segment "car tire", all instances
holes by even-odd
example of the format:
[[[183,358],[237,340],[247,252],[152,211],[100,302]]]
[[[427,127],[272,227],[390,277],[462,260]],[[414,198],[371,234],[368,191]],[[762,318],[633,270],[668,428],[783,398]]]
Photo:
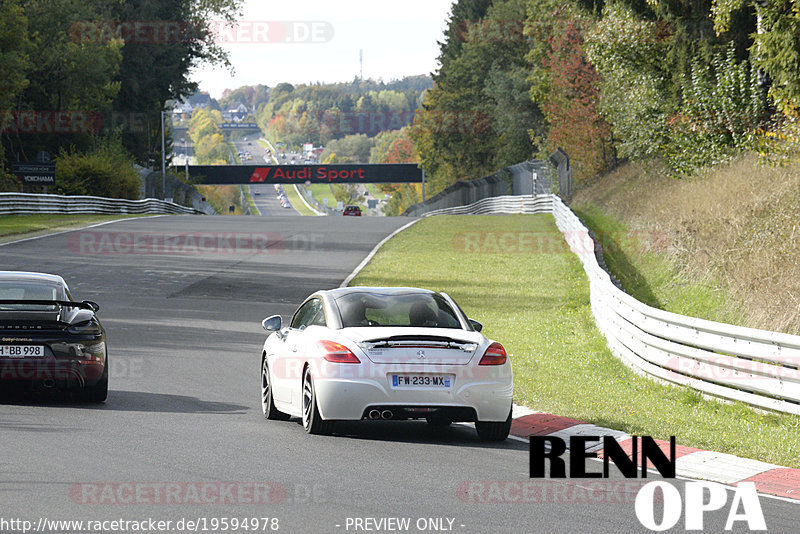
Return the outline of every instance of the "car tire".
[[[304,430],[310,434],[329,434],[332,429],[332,421],[326,421],[321,418],[318,408],[317,401],[312,378],[310,368],[306,368],[303,377],[302,400],[302,419]]]
[[[261,382],[261,387],[262,409],[265,418],[269,420],[288,420],[290,416],[278,410],[274,404],[268,366],[266,357],[262,357]]]
[[[98,403],[103,403],[107,400],[109,376],[108,371],[108,359],[106,358],[104,369],[100,379],[97,383],[91,386],[84,386],[79,395],[80,399],[87,402]]]
[[[506,440],[510,432],[512,420],[512,414],[510,409],[506,422],[483,422],[479,421],[474,424],[479,438],[482,441],[493,442],[500,442]]]

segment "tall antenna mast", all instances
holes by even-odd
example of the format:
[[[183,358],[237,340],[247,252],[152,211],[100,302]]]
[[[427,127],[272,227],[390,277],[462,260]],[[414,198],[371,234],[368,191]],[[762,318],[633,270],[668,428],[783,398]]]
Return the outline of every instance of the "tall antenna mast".
[[[363,49],[360,49],[359,53],[360,59],[360,78],[363,82]]]

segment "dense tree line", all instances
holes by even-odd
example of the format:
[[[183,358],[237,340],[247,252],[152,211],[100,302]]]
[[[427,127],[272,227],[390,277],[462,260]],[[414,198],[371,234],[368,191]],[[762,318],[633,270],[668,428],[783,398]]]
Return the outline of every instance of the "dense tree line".
[[[267,100],[260,103],[256,111],[256,121],[269,138],[295,146],[310,142],[317,146],[325,146],[334,140],[356,135],[372,137],[383,131],[398,130],[412,122],[415,111],[421,104],[424,92],[433,85],[429,76],[413,76],[389,82],[356,79],[348,83],[293,85],[286,83],[279,84],[270,90]],[[235,92],[230,94],[226,102],[234,102]],[[244,91],[236,90],[244,97]]]
[[[800,0],[745,2],[741,0],[567,0],[457,0],[453,6],[439,56],[440,66],[410,132],[435,192],[460,179],[473,178],[530,157],[543,157],[559,146],[570,154],[576,179],[589,180],[626,159],[661,158],[678,175],[691,173],[698,168],[724,161],[742,150],[757,151],[767,157],[797,142],[797,119],[800,108]]]
[[[413,141],[410,136],[411,127],[406,127],[400,130],[384,132],[375,137],[375,144],[370,153],[370,163],[420,163],[420,158]],[[406,207],[422,200],[422,189],[421,184],[378,184],[379,190],[390,195],[390,200],[383,210],[385,214],[391,216],[400,214]]]
[[[161,165],[160,113],[167,101],[191,94],[197,86],[188,79],[190,68],[204,62],[227,64],[226,54],[214,41],[208,20],[233,20],[241,0],[128,0],[121,2],[94,0],[0,0],[0,167],[6,169],[12,161],[32,161],[40,150],[71,162],[63,168],[75,168],[75,157],[83,153],[119,157],[117,164],[130,166],[132,161],[148,166]],[[4,186],[13,187],[13,180],[6,180]]]
[[[220,111],[211,109],[198,109],[193,113],[189,123],[189,128],[188,132],[194,147],[195,163],[201,165],[222,165],[230,163],[231,149],[228,141],[219,127],[223,120]]]
[[[542,110],[529,96],[529,66],[525,57],[530,48],[522,32],[527,6],[524,0],[496,2],[489,0],[460,0],[454,4],[439,57],[440,69],[433,75],[435,86],[427,94],[423,105],[417,114],[412,134],[433,190],[442,189],[454,181],[489,173],[495,168],[530,158],[536,148],[531,139],[531,131],[536,141],[542,124]]]

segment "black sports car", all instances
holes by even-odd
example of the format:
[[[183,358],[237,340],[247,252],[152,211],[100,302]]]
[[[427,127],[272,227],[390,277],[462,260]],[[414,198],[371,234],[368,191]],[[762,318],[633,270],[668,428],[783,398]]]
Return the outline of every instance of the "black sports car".
[[[22,384],[48,389],[75,390],[81,399],[92,402],[106,401],[108,388],[108,361],[105,332],[96,315],[100,307],[92,301],[74,302],[66,283],[60,276],[40,273],[0,271],[0,389],[9,389]]]

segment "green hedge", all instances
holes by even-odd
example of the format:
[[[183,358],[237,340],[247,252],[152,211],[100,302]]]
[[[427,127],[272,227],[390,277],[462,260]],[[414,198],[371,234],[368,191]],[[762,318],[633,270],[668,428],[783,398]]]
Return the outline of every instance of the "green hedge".
[[[102,144],[89,153],[80,153],[74,150],[62,151],[56,159],[57,171],[56,185],[51,189],[55,194],[76,195],[90,195],[114,198],[138,199],[140,189],[140,176],[133,167],[134,161],[119,142],[111,141]]]

